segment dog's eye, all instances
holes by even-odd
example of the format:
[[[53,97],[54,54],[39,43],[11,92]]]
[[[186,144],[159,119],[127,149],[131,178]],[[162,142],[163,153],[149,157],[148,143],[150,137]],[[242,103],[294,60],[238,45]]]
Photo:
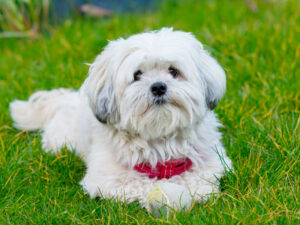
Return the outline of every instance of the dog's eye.
[[[134,81],[138,81],[139,80],[141,75],[143,74],[141,70],[137,70],[134,74]]]
[[[180,74],[180,73],[177,69],[173,67],[169,67],[168,70],[171,75],[175,78],[179,76]]]

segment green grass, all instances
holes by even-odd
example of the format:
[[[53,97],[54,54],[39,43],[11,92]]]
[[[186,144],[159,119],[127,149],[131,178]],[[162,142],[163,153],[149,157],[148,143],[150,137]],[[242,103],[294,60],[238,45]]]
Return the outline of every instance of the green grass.
[[[300,2],[295,0],[287,1],[257,1],[257,11],[251,11],[247,2],[238,1],[181,1],[162,5],[157,12],[133,15],[124,15],[102,20],[78,19],[65,21],[58,27],[50,31],[37,40],[13,39],[0,39],[0,224],[102,224],[174,223],[183,224],[299,224],[299,160],[300,134],[299,129],[300,69]],[[120,36],[125,37],[144,30],[157,29],[164,26],[172,26],[177,29],[193,32],[205,45],[219,61],[227,72],[227,93],[216,109],[223,124],[224,144],[233,163],[235,173],[227,174],[222,180],[222,193],[204,204],[196,204],[190,213],[177,213],[171,220],[156,219],[149,215],[137,203],[127,204],[116,202],[112,200],[91,200],[82,190],[78,183],[84,175],[85,169],[83,162],[72,153],[65,151],[55,156],[42,151],[38,133],[24,133],[13,128],[8,109],[9,102],[16,98],[26,99],[35,90],[63,87],[79,88],[86,76],[88,68],[83,63],[92,61],[107,43],[107,39],[114,39]]]

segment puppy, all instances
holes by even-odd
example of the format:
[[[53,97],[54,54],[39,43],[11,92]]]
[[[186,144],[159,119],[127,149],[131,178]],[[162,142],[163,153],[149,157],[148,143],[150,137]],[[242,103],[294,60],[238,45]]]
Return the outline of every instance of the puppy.
[[[81,183],[85,191],[93,198],[99,196],[130,202],[137,200],[145,206],[150,192],[157,184],[176,184],[178,188],[170,189],[170,198],[181,195],[179,190],[188,192],[194,199],[199,200],[218,190],[218,181],[227,169],[231,169],[231,163],[220,141],[221,135],[217,129],[221,125],[213,111],[225,91],[226,78],[222,67],[203,48],[202,44],[190,33],[164,28],[160,30],[134,35],[126,39],[120,39],[110,42],[90,66],[88,77],[78,91],[63,89],[36,92],[26,101],[15,100],[9,105],[15,127],[24,130],[42,129],[42,145],[44,150],[57,153],[64,145],[77,153],[86,162],[87,170]]]

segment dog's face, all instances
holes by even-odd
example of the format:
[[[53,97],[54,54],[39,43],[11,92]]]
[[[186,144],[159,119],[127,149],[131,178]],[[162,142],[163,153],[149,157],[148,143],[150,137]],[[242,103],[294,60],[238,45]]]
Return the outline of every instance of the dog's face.
[[[133,135],[138,135],[146,140],[171,135],[182,129],[188,128],[201,120],[207,111],[214,109],[225,90],[225,75],[223,70],[218,64],[203,48],[200,42],[195,39],[192,34],[165,28],[159,31],[135,35],[125,40],[121,39],[111,42],[97,58],[90,68],[89,75],[82,88],[88,95],[93,112],[100,122],[126,131]]]

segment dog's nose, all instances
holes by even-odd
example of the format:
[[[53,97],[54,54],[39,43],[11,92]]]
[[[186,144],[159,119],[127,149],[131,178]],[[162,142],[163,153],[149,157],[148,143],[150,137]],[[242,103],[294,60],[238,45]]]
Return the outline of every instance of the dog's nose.
[[[167,89],[167,85],[165,83],[161,82],[157,82],[151,85],[151,91],[153,95],[158,97],[164,95],[166,93]]]

